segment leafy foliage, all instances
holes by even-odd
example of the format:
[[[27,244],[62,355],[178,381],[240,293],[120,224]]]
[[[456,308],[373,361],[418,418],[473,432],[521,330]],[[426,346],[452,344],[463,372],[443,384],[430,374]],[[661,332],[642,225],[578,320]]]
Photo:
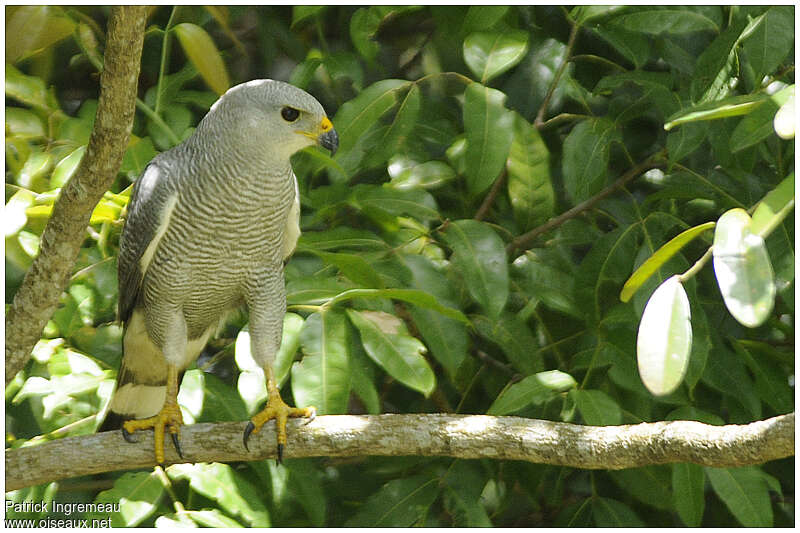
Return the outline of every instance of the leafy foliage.
[[[7,446],[32,445],[51,438],[93,432],[109,399],[121,354],[121,328],[114,323],[116,298],[115,256],[130,185],[153,156],[186,138],[220,93],[234,83],[260,77],[284,78],[318,96],[342,140],[335,158],[310,148],[293,159],[300,184],[303,235],[286,271],[288,305],[277,376],[299,405],[315,404],[321,413],[436,412],[507,414],[596,425],[688,418],[714,424],[743,423],[793,410],[794,312],[793,181],[793,6],[588,6],[571,9],[525,6],[215,7],[183,6],[149,11],[136,121],[118,180],[96,208],[73,277],[29,362],[6,389]],[[574,525],[593,526],[783,526],[794,523],[794,459],[739,469],[713,469],[678,463],[608,473],[520,463],[401,457],[305,460],[172,466],[163,474],[140,472],[109,475],[106,491],[55,483],[6,494],[10,500],[122,501],[114,525],[457,526]],[[6,301],[10,303],[33,257],[54,201],[82,157],[92,127],[108,8],[8,6],[6,17]],[[186,421],[242,420],[264,400],[263,372],[249,359],[245,313],[233,317],[185,376],[180,398]],[[740,252],[759,261],[735,265],[770,292],[770,304],[743,328],[724,307],[733,298],[746,308],[748,292],[718,281],[711,267],[690,269],[719,238],[736,251],[747,233],[763,239]],[[666,280],[682,337],[656,321],[685,358],[668,366],[663,345],[645,363],[660,396],[653,396],[640,380],[635,359],[638,326],[652,293]],[[732,229],[720,216],[732,209],[738,225]],[[9,517],[36,518],[34,513],[9,513]],[[775,280],[761,276],[770,264]]]

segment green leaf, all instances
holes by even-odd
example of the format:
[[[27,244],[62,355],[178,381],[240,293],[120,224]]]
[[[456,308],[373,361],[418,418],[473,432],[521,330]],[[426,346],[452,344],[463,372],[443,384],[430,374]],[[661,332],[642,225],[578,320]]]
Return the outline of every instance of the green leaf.
[[[487,482],[487,474],[476,464],[464,461],[455,461],[443,477],[445,504],[449,512],[453,515],[454,525],[461,527],[492,527],[491,522],[481,500],[481,493]]]
[[[767,359],[754,356],[740,341],[732,339],[731,343],[736,353],[744,360],[754,377],[756,391],[763,402],[769,405],[778,413],[787,413],[793,410],[793,393],[785,374],[776,364]]]
[[[335,266],[343,275],[355,283],[370,288],[382,288],[384,284],[383,280],[370,264],[360,255],[343,253],[325,252],[314,250],[309,250],[310,252],[319,257],[327,264]]]
[[[217,509],[206,509],[202,510],[184,510],[180,513],[202,526],[212,528],[239,528],[243,526],[238,522],[228,517],[219,510]]]
[[[701,103],[682,110],[669,117],[665,123],[664,128],[667,132],[678,125],[698,121],[714,120],[749,114],[767,101],[769,97],[762,93],[758,94],[735,96],[712,102]]]
[[[71,178],[78,166],[86,150],[86,146],[81,146],[60,161],[56,166],[51,177],[50,184],[51,188],[59,188],[66,184],[69,179]]]
[[[714,491],[725,504],[740,524],[746,527],[773,527],[773,513],[767,484],[761,475],[758,467],[722,468],[705,467],[705,472],[708,476]]]
[[[269,527],[270,523],[268,511],[262,502],[260,490],[228,464],[212,463],[210,464],[179,464],[173,465],[167,469],[168,476],[175,480],[187,480],[192,490],[205,497],[216,502],[222,510],[233,516],[238,516],[245,520],[251,527]]]
[[[762,198],[756,206],[753,212],[750,228],[751,232],[766,238],[770,228],[774,228],[786,215],[787,210],[793,208],[794,200],[794,172],[792,172],[776,187]]]
[[[18,7],[6,21],[6,61],[14,63],[40,52],[72,34],[76,24],[71,18],[62,15],[60,8],[28,5]]]
[[[756,144],[762,141],[772,135],[774,131],[773,121],[776,113],[779,108],[772,100],[769,100],[751,112],[741,120],[731,134],[729,142],[731,152],[738,152]]]
[[[87,513],[87,517],[94,518],[99,520],[111,518],[111,527],[130,527],[137,526],[155,512],[165,490],[161,482],[154,472],[133,472],[123,474],[114,483],[114,488],[99,493],[95,499],[95,503],[119,505],[119,512],[97,514]]]
[[[367,500],[358,512],[345,523],[345,527],[407,527],[415,525],[423,525],[430,508],[439,493],[439,480],[426,474],[420,474],[413,476],[394,480],[387,483],[371,496]]]
[[[658,35],[663,33],[672,34],[682,34],[699,31],[719,31],[718,26],[714,21],[700,13],[682,9],[659,9],[644,8],[632,13],[624,13],[613,18],[608,22],[613,26],[620,26],[627,30],[653,35]]]
[[[682,160],[696,151],[706,139],[708,134],[708,128],[706,124],[702,123],[687,123],[676,131],[671,131],[667,136],[667,149],[670,162],[677,162]]]
[[[342,105],[337,112],[333,121],[335,125],[340,138],[340,144],[336,156],[337,161],[350,170],[349,166],[345,165],[343,161],[354,148],[361,137],[373,126],[378,123],[379,119],[397,105],[400,92],[408,88],[412,82],[396,79],[385,79],[377,82],[361,91],[356,97]]]
[[[431,189],[437,188],[456,178],[456,172],[447,164],[441,161],[429,161],[421,164],[414,164],[405,168],[392,178],[390,185],[399,190],[403,190],[416,188]]]
[[[506,165],[508,176],[508,192],[515,218],[521,229],[526,231],[543,223],[553,215],[555,200],[549,168],[549,152],[537,130],[520,115],[515,113],[514,135]]]
[[[645,524],[630,507],[616,500],[604,497],[592,497],[592,511],[596,527],[643,527]]]
[[[6,119],[6,130],[8,135],[14,137],[33,141],[43,138],[45,134],[44,124],[39,116],[35,113],[27,109],[12,107],[5,107]]]
[[[586,424],[598,426],[618,425],[622,423],[622,411],[617,402],[606,393],[599,390],[576,389],[569,390],[569,395],[574,401]]]
[[[573,290],[575,281],[570,272],[563,269],[556,265],[546,262],[543,258],[530,251],[526,251],[524,255],[519,257],[512,263],[511,268],[517,283],[520,283],[526,295],[539,300],[549,308],[579,319],[583,319],[583,314],[578,308],[574,299]]]
[[[474,5],[469,7],[463,21],[462,28],[462,34],[466,34],[480,30],[487,30],[491,28],[501,20],[509,10],[511,6],[491,5]]]
[[[770,74],[783,62],[792,48],[795,39],[794,32],[794,9],[789,6],[775,6],[769,8],[760,18],[758,24],[743,41],[743,49],[754,72],[754,78],[758,81]]]
[[[209,87],[220,96],[227,91],[230,86],[230,80],[223,60],[212,39],[204,29],[192,23],[180,23],[173,28],[184,51],[191,62]]]
[[[297,406],[315,406],[319,414],[339,414],[347,412],[347,403],[350,391],[349,368],[348,332],[344,314],[336,310],[327,310],[309,315],[300,333],[300,342],[304,357],[300,362],[295,362],[291,370],[292,380],[292,391]]]
[[[654,508],[667,511],[672,510],[673,491],[671,485],[671,470],[669,465],[653,465],[644,467],[610,471],[609,475],[618,486],[636,499]]]
[[[685,376],[692,347],[691,311],[688,298],[678,276],[672,276],[660,285],[649,299],[642,316],[637,337],[637,356],[639,372],[643,382],[650,392],[658,396],[670,394],[679,386]]]
[[[516,315],[505,311],[495,318],[491,318],[478,315],[472,317],[473,324],[480,335],[497,344],[501,348],[508,359],[518,371],[525,375],[543,370],[542,354],[539,349],[539,344],[527,324]]]
[[[529,36],[527,32],[519,30],[494,33],[478,32],[468,35],[463,43],[464,61],[473,73],[479,80],[481,84],[486,84],[492,79],[517,65],[525,55],[528,49]]]
[[[468,189],[473,196],[481,194],[497,179],[506,162],[513,138],[513,126],[514,114],[503,106],[506,98],[504,93],[484,86],[478,83],[472,83],[466,87],[463,114],[463,119],[467,142],[466,161],[466,173]]]
[[[575,127],[571,131],[564,141],[562,167],[564,179],[564,186],[573,203],[578,203],[585,200],[598,193],[605,184],[607,176],[611,145],[613,141],[618,140],[619,135],[613,122],[605,118],[584,120]]]
[[[509,291],[509,279],[505,248],[502,241],[490,226],[474,220],[459,220],[449,224],[442,234],[445,241],[452,250],[451,268],[466,281],[468,290],[474,301],[480,304],[491,317],[497,317],[505,306]]]
[[[421,93],[418,84],[413,84],[402,100],[394,119],[385,130],[378,143],[379,150],[383,153],[382,160],[388,160],[394,155],[400,152],[403,147],[408,141],[416,125],[419,118],[422,101]]]
[[[694,227],[684,231],[662,246],[635,271],[626,282],[620,294],[620,300],[627,303],[636,292],[652,275],[684,247],[690,242],[708,230],[715,226],[715,222],[709,222]]]
[[[317,250],[326,251],[342,249],[371,250],[387,250],[388,246],[384,240],[371,231],[344,226],[340,226],[331,229],[316,231],[304,231],[300,236],[297,247],[297,251],[310,250]]]
[[[703,52],[698,58],[694,72],[691,87],[692,102],[701,103],[719,100],[727,96],[730,92],[730,80],[733,75],[736,64],[736,48],[741,36],[742,29],[741,25],[731,25],[716,38]]]
[[[47,112],[59,112],[58,102],[51,91],[48,91],[43,80],[39,77],[26,75],[12,65],[7,60],[5,70],[5,90],[6,96],[14,99],[22,103]]]
[[[426,309],[430,309],[445,316],[468,325],[469,320],[458,310],[440,303],[435,297],[428,293],[423,291],[411,289],[393,289],[351,289],[340,293],[326,303],[330,306],[349,300],[357,298],[377,298],[382,299],[389,298],[404,301]]]
[[[704,487],[705,483],[705,474],[702,466],[686,463],[672,464],[672,492],[673,504],[684,524],[690,527],[697,527],[701,526],[705,505]]]
[[[750,216],[742,209],[737,208],[728,211],[720,217],[715,231],[713,249],[713,264],[718,284],[727,308],[737,321],[750,328],[759,326],[770,316],[774,303],[776,289],[772,268],[762,236],[752,233]]]
[[[409,335],[403,322],[392,314],[376,311],[356,311],[348,308],[347,313],[352,323],[359,331],[363,345],[368,355],[391,376],[407,386],[422,393],[427,397],[434,391],[436,383],[435,375],[422,354],[426,351],[424,345],[417,339]]]
[[[418,189],[405,189],[401,190],[388,186],[376,186],[361,184],[356,186],[350,198],[349,203],[369,216],[375,218],[380,221],[397,216],[408,215],[423,221],[439,220],[441,215],[438,211],[436,202],[433,196],[426,191]]]
[[[330,6],[324,5],[298,6],[293,6],[291,27],[295,28],[299,25],[308,21],[310,19],[315,18]]]
[[[527,377],[520,381],[511,385],[502,391],[489,408],[486,414],[498,416],[509,414],[520,410],[532,404],[541,405],[554,398],[560,394],[576,387],[577,383],[572,376],[557,370],[553,370],[538,373]]]

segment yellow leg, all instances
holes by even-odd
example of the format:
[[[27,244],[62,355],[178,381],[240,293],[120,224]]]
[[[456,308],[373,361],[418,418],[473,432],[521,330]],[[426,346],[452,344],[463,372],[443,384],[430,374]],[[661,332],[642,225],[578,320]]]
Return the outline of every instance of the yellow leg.
[[[286,424],[289,417],[295,418],[308,417],[310,422],[317,416],[315,407],[297,408],[289,407],[281,398],[271,366],[266,368],[268,399],[264,409],[255,415],[248,424],[243,434],[243,443],[246,449],[248,440],[251,434],[257,433],[265,423],[272,419],[276,419],[277,445],[277,462],[281,463],[283,450],[287,442]]]
[[[138,430],[154,428],[154,442],[156,462],[163,466],[165,457],[164,448],[165,427],[168,427],[178,455],[182,458],[182,454],[178,438],[180,425],[183,424],[182,415],[177,400],[178,388],[179,388],[177,367],[168,364],[166,399],[162,410],[156,415],[149,418],[137,420],[129,420],[123,423],[123,435],[127,434],[125,438],[129,440],[127,436]]]

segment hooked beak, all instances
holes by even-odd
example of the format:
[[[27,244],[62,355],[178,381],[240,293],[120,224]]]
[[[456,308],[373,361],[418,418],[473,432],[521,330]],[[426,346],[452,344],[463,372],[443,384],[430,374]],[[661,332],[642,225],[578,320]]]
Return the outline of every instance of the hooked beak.
[[[317,143],[324,148],[329,150],[331,152],[331,156],[335,155],[339,144],[339,140],[338,135],[331,122],[327,117],[324,117],[320,125],[322,133],[317,136]]]

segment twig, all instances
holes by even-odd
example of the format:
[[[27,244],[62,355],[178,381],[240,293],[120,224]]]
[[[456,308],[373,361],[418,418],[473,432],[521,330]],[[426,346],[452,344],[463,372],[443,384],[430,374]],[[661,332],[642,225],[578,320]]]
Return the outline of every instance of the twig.
[[[685,462],[718,467],[727,467],[757,464],[794,455],[794,412],[744,425],[714,426],[692,421],[671,421],[618,426],[587,426],[508,416],[420,414],[406,414],[321,416],[309,424],[293,419],[288,424],[289,441],[284,453],[285,457],[312,457],[395,456],[408,455],[517,460],[587,469],[621,469],[657,464]],[[85,436],[72,437],[35,446],[6,450],[6,491],[76,476],[149,467],[155,464],[151,432],[141,435],[138,443],[128,444],[117,431]],[[258,438],[249,440],[250,453],[243,447],[241,437],[245,422],[227,422],[216,424],[194,424],[182,428],[181,439],[185,462],[222,462],[263,460],[275,456],[274,424],[265,426]],[[166,463],[180,462],[172,446],[168,444]]]
[[[506,174],[505,169],[495,180],[490,190],[484,199],[474,217],[475,220],[480,221],[484,219],[488,213],[502,186],[505,182]]]
[[[544,118],[551,99],[560,80],[566,68],[570,61],[572,53],[580,27],[578,24],[572,24],[570,33],[562,62],[555,74],[542,103],[535,119],[534,126],[540,130],[544,123]]]
[[[524,248],[539,236],[559,226],[568,220],[593,207],[602,200],[647,170],[661,166],[665,163],[663,159],[664,151],[657,153],[630,169],[617,180],[593,197],[588,199],[556,217],[522,235],[518,236],[509,243],[506,250],[509,255],[520,249]]]

